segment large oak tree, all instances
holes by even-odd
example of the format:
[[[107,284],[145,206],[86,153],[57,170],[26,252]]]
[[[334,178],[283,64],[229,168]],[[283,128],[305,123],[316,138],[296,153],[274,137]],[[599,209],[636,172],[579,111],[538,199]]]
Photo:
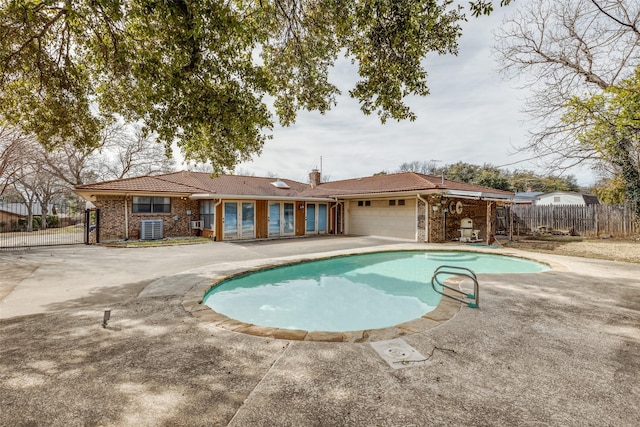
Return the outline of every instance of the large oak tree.
[[[293,123],[300,108],[324,112],[333,106],[340,89],[329,80],[329,72],[338,57],[344,55],[357,65],[360,79],[349,93],[359,101],[364,114],[377,113],[382,121],[416,118],[404,100],[409,96],[429,94],[423,62],[427,53],[456,54],[464,11],[449,0],[217,0],[0,0],[0,117],[37,138],[47,149],[69,142],[79,147],[97,147],[100,143],[100,131],[116,119],[144,123],[145,131],[155,133],[168,152],[176,142],[187,161],[210,162],[215,172],[225,172],[260,151],[276,119],[284,126]],[[470,10],[475,15],[491,12],[492,1],[473,1]],[[272,116],[266,100],[272,103],[276,118]]]

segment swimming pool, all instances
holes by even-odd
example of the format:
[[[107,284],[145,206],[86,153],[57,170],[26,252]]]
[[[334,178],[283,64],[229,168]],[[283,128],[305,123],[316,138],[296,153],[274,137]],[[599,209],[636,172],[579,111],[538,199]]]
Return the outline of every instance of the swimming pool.
[[[420,317],[436,308],[442,297],[431,288],[431,278],[436,268],[441,265],[454,265],[469,268],[478,274],[487,273],[531,273],[547,270],[548,266],[533,261],[500,255],[475,252],[447,251],[398,251],[353,255],[312,261],[264,270],[223,281],[208,291],[202,303],[231,318],[251,324],[284,329],[336,332],[375,329],[389,327]]]

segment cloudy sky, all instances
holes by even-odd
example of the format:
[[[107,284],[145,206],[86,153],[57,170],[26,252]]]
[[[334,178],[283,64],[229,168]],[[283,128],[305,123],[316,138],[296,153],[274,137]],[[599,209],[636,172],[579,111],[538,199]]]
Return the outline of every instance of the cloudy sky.
[[[426,61],[430,95],[423,98],[413,98],[407,101],[418,117],[414,122],[401,122],[389,121],[382,126],[377,115],[366,116],[360,111],[358,103],[348,96],[348,91],[357,79],[356,69],[346,60],[339,61],[331,78],[345,94],[338,99],[338,105],[326,114],[301,112],[295,125],[288,128],[275,127],[272,140],[266,142],[262,154],[251,161],[240,164],[237,170],[261,176],[274,175],[306,182],[310,169],[322,166],[322,174],[333,180],[337,180],[370,175],[382,171],[395,172],[403,162],[436,160],[440,166],[460,161],[475,164],[488,163],[511,170],[518,168],[545,173],[532,162],[522,161],[531,157],[531,153],[517,151],[517,147],[524,145],[527,140],[527,116],[521,112],[528,91],[516,88],[515,83],[501,80],[491,52],[493,42],[492,29],[498,27],[507,13],[515,6],[497,9],[490,17],[471,18],[464,25],[458,56],[429,56]],[[580,185],[591,185],[594,180],[593,173],[588,169],[570,170]]]

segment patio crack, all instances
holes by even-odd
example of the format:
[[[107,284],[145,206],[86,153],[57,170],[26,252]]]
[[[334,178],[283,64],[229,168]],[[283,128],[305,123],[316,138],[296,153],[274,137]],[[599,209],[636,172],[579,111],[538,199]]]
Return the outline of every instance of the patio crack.
[[[246,405],[251,398],[255,391],[262,384],[265,379],[286,353],[293,343],[287,342],[284,346],[282,351],[269,367],[265,373],[251,390],[246,397],[241,405],[237,409],[232,417],[229,421],[227,425],[231,425],[235,418]]]

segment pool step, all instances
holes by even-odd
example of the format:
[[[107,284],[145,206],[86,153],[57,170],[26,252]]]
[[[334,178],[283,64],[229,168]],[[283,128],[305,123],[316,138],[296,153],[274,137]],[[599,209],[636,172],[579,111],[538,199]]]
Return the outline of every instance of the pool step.
[[[431,280],[431,283],[434,291],[444,296],[455,300],[467,305],[469,308],[479,308],[479,286],[476,274],[470,268],[447,265],[441,265],[435,270]],[[471,279],[474,284],[474,293],[468,293],[452,287],[445,284],[445,280],[452,276],[457,276]],[[446,288],[463,296],[464,297],[459,297],[443,292],[436,287],[436,284],[443,288]]]

